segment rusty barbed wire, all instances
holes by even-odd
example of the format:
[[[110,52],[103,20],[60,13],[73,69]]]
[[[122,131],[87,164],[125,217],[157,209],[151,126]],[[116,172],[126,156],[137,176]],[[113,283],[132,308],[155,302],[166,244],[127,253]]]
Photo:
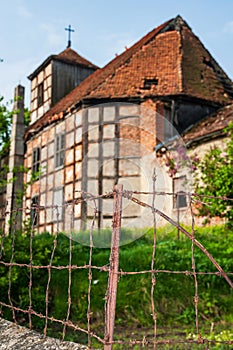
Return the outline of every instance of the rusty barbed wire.
[[[48,271],[48,277],[46,289],[45,304],[46,306],[45,317],[46,315],[45,320],[44,333],[45,337],[47,335],[48,321],[48,314],[49,296],[49,288],[51,280],[51,272],[52,264],[55,252],[57,246],[57,242],[58,230],[56,230],[54,239],[53,243],[53,247],[51,255],[49,264],[47,269]],[[59,218],[58,212],[57,214],[57,218]]]
[[[6,235],[4,229],[2,232],[0,250],[0,265],[8,268],[8,304],[0,300],[0,306],[10,309],[12,313],[13,320],[17,323],[16,312],[21,312],[26,315],[28,315],[29,327],[32,328],[32,316],[38,317],[44,320],[44,334],[47,335],[48,322],[55,322],[63,326],[62,338],[64,339],[67,327],[75,331],[79,331],[87,335],[88,348],[91,349],[91,342],[92,338],[97,340],[100,344],[108,346],[112,344],[151,346],[155,349],[158,344],[207,344],[219,344],[232,345],[233,341],[229,340],[221,341],[213,340],[209,340],[201,336],[199,323],[198,286],[198,281],[197,276],[203,275],[205,276],[209,275],[223,277],[232,289],[233,284],[229,276],[233,277],[233,272],[225,272],[210,253],[206,249],[195,237],[195,215],[193,211],[193,203],[209,204],[201,201],[203,198],[210,199],[219,199],[225,201],[232,201],[232,198],[200,195],[194,193],[179,191],[179,195],[183,194],[189,197],[189,209],[192,222],[191,233],[181,225],[155,207],[155,200],[156,196],[176,196],[177,193],[155,191],[156,177],[154,173],[153,180],[153,192],[134,191],[122,190],[122,196],[128,200],[151,211],[153,216],[153,248],[151,260],[151,268],[147,270],[137,271],[125,271],[121,270],[113,272],[119,276],[146,274],[151,274],[151,306],[153,322],[153,340],[144,336],[143,339],[115,340],[110,341],[98,335],[91,331],[91,316],[92,318],[91,305],[92,271],[95,270],[109,274],[111,271],[111,265],[96,266],[92,264],[93,248],[93,235],[94,227],[98,211],[95,201],[101,199],[108,199],[114,197],[114,190],[102,195],[93,195],[89,193],[80,191],[75,191],[84,195],[84,198],[76,198],[59,206],[48,205],[44,206],[35,203],[32,207],[24,207],[15,209],[10,213],[4,211],[4,218],[10,216],[14,218],[12,225],[12,231],[11,256],[9,261],[4,261],[3,256]],[[194,299],[196,334],[199,339],[187,339],[183,340],[175,339],[158,339],[156,310],[154,297],[154,293],[156,286],[156,274],[179,274],[193,277],[195,289]],[[187,237],[191,242],[191,269],[183,271],[175,271],[167,269],[155,269],[155,263],[157,236],[157,224],[156,215],[160,216],[175,227]],[[72,235],[74,220],[74,211],[75,205],[90,201],[95,202],[91,226],[89,234],[89,263],[80,266],[72,264]],[[46,212],[51,209],[56,212],[56,230],[54,234],[54,239],[49,262],[47,265],[39,265],[33,263],[33,246],[34,232],[37,228],[35,224],[42,210]],[[84,269],[88,271],[87,310],[87,329],[73,323],[70,319],[70,315],[72,304],[71,295],[72,271],[79,270]],[[49,315],[49,298],[52,270],[68,270],[67,313],[65,320],[58,319]],[[17,213],[22,211],[29,215],[34,208],[34,215],[30,232],[29,263],[19,263],[15,261],[15,249],[16,223]],[[55,252],[57,247],[57,240],[60,227],[59,208],[66,208],[71,207],[69,246],[69,265],[57,266],[53,264]],[[29,299],[28,309],[15,306],[11,296],[12,282],[12,270],[14,267],[25,268],[29,269],[29,283],[28,287]],[[33,283],[33,271],[43,269],[49,271],[45,293],[45,314],[35,311],[33,307],[32,297]],[[211,262],[217,270],[216,272],[204,271],[196,271],[195,252],[195,247],[199,248]],[[140,200],[134,196],[138,194],[152,195],[152,201],[151,205]]]
[[[153,171],[152,183],[153,181],[153,190],[152,205],[153,225],[153,249],[151,263],[151,270],[154,270],[155,261],[155,257],[157,245],[157,223],[155,209],[155,205],[156,193],[155,195],[156,177],[157,179],[155,168]],[[154,296],[154,292],[156,283],[156,280],[155,273],[151,273],[151,300],[152,314],[154,325],[154,345],[153,343],[154,350],[156,350],[157,330],[157,316],[155,308]],[[129,198],[132,199],[132,196]]]

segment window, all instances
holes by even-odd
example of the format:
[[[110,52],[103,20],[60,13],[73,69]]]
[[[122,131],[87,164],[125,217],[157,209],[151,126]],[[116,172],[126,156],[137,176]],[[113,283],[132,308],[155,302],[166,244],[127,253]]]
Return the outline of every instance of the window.
[[[173,200],[173,208],[176,209],[187,207],[187,200],[185,192],[185,188],[187,179],[186,176],[179,176],[181,177],[174,178],[173,181],[173,191],[174,195]]]
[[[64,165],[65,146],[65,134],[60,134],[56,136],[56,143],[55,162],[55,166],[56,168]]]
[[[33,226],[37,226],[39,222],[39,212],[38,208],[39,204],[39,196],[37,195],[32,198],[30,214],[30,218],[31,224]]]
[[[64,198],[63,192],[63,188],[58,188],[60,189],[55,189],[53,193],[53,221],[62,221],[63,219],[63,196]]]
[[[38,107],[42,106],[44,101],[44,93],[43,82],[39,84],[38,87],[37,102],[38,100]]]
[[[38,173],[40,168],[40,148],[38,147],[33,149],[32,162],[32,173]]]

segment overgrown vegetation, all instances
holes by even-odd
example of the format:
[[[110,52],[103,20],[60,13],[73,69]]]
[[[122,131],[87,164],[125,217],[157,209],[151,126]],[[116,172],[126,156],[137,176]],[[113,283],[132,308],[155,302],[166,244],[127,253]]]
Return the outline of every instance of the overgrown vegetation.
[[[208,202],[208,205],[204,205],[199,208],[200,214],[203,216],[210,217],[217,216],[226,218],[229,225],[233,226],[233,124],[231,123],[225,131],[229,139],[225,142],[225,146],[221,148],[216,146],[212,148],[205,154],[203,159],[199,159],[198,156],[194,157],[194,165],[197,171],[195,190],[198,194],[205,196],[226,198],[224,200],[220,198],[208,198],[204,197],[203,201]]]
[[[195,329],[195,315],[194,300],[195,290],[193,277],[189,274],[157,273],[154,297],[156,308],[158,327],[163,329],[186,328],[185,332],[190,333]],[[117,328],[116,337],[121,338],[127,329],[140,334],[152,329],[153,323],[151,312],[151,273],[138,274],[140,275],[121,276],[119,281],[117,303],[116,324]],[[230,287],[224,279],[215,275],[198,275],[199,311],[199,321],[202,327],[214,328],[221,324],[221,331],[233,322],[233,295]],[[178,240],[175,233],[165,234],[161,228],[158,232],[157,247],[155,261],[155,269],[175,271],[191,271],[192,267],[191,250],[191,242],[185,237]],[[12,303],[19,308],[28,309],[29,305],[29,268],[15,266],[11,268],[0,264],[0,300],[9,304],[9,275],[11,280],[11,290],[10,295]],[[223,227],[199,229],[195,236],[210,252],[226,272],[233,272],[233,235]],[[144,236],[133,243],[120,247],[120,271],[133,271],[150,270],[153,245],[153,234],[151,230]],[[88,269],[83,269],[72,270],[72,278],[71,293],[72,303],[70,320],[86,329],[87,315]],[[68,269],[60,270],[52,269],[49,297],[49,315],[62,320],[67,318]],[[91,297],[92,329],[103,336],[104,309],[105,297],[108,276],[106,272],[93,269]],[[2,238],[2,261],[10,263],[12,251],[12,243],[14,239],[14,263],[29,264],[30,260],[30,234],[18,234]],[[45,314],[45,296],[48,279],[48,269],[33,269],[32,292],[32,308],[39,313]],[[54,237],[48,233],[37,235],[33,239],[33,265],[48,266],[54,243]],[[69,240],[64,234],[59,234],[53,262],[54,266],[69,266]],[[83,266],[89,263],[89,248],[72,241],[72,265]],[[216,272],[215,268],[206,256],[196,247],[195,254],[196,268],[198,272]],[[94,248],[92,265],[103,266],[109,264],[109,249],[102,249]],[[83,334],[67,331],[67,339],[85,342],[87,337]],[[57,323],[49,323],[49,335],[60,336],[62,329]],[[33,322],[34,328],[42,330],[44,326],[44,320],[33,316]],[[28,320],[26,314],[16,312],[16,317],[19,323],[27,325]],[[12,320],[12,313],[8,308],[2,307],[2,317]],[[108,235],[108,230],[102,234]]]

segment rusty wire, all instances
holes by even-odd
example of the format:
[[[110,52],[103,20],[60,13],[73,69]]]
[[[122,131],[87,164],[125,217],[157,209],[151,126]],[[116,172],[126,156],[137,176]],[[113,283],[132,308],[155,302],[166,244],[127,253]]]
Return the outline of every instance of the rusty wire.
[[[71,293],[72,275],[72,270],[70,267],[72,264],[72,251],[73,247],[72,242],[72,234],[73,226],[72,228],[73,222],[73,206],[72,209],[72,220],[70,220],[70,225],[69,244],[69,262],[68,275],[68,279],[67,298],[67,309],[66,322],[68,323],[69,321],[71,309],[72,300],[71,299]],[[63,329],[62,335],[62,339],[64,340],[66,332],[66,324],[64,324]],[[58,221],[58,216],[57,218],[57,223]]]
[[[46,337],[47,332],[48,322],[48,317],[49,299],[49,290],[51,279],[51,272],[52,264],[57,244],[58,228],[55,233],[53,244],[53,248],[51,254],[50,261],[47,269],[48,271],[48,277],[46,289],[45,304],[46,305],[45,318],[44,334]],[[56,207],[57,212],[56,214],[57,218],[58,219],[59,217],[58,210]],[[58,224],[58,220],[57,221]]]
[[[154,168],[152,180],[153,182],[153,190],[152,205],[153,225],[153,247],[151,263],[151,270],[153,271],[154,270],[155,260],[156,249],[157,239],[157,227],[155,207],[156,189],[156,172]],[[154,342],[153,344],[154,350],[156,350],[156,348],[157,342],[156,344],[157,336],[157,315],[155,310],[154,293],[156,282],[156,280],[155,273],[151,272],[151,300],[152,314],[154,325]]]
[[[70,223],[70,229],[69,264],[65,266],[59,266],[53,265],[54,256],[57,246],[57,237],[59,230],[59,212],[57,206],[43,206],[35,205],[35,212],[30,233],[30,259],[29,263],[18,263],[14,261],[15,255],[15,242],[17,214],[21,211],[29,213],[31,208],[19,208],[11,213],[4,212],[4,217],[10,216],[14,218],[12,225],[12,234],[11,257],[9,263],[3,260],[4,243],[6,235],[3,230],[0,251],[0,265],[9,267],[8,274],[8,304],[0,301],[1,307],[6,307],[11,310],[13,319],[16,323],[16,312],[21,312],[28,315],[29,323],[29,327],[32,328],[32,315],[33,315],[45,320],[44,330],[44,334],[47,335],[48,322],[56,322],[63,326],[63,339],[64,339],[67,327],[76,331],[80,331],[87,335],[88,339],[88,348],[91,349],[91,338],[95,339],[101,344],[123,344],[131,346],[136,345],[146,346],[151,344],[155,350],[158,344],[176,344],[180,343],[197,344],[221,344],[232,345],[233,341],[216,341],[204,339],[200,334],[198,308],[198,276],[203,275],[212,275],[223,277],[232,288],[233,284],[229,277],[233,276],[233,272],[225,272],[212,256],[199,241],[195,238],[195,219],[193,209],[193,203],[199,202],[206,204],[197,198],[205,198],[209,199],[216,198],[225,201],[233,200],[233,198],[208,196],[200,196],[194,193],[188,193],[184,192],[189,198],[189,204],[190,214],[192,221],[191,233],[164,213],[155,208],[155,200],[156,196],[176,195],[176,194],[156,191],[156,176],[154,173],[153,180],[153,192],[127,191],[123,189],[122,196],[136,204],[152,211],[154,226],[153,250],[151,260],[151,269],[140,271],[117,271],[118,276],[144,274],[151,274],[151,304],[153,323],[153,341],[145,337],[141,340],[132,339],[128,340],[113,340],[110,342],[91,331],[91,298],[92,272],[94,269],[110,274],[111,270],[111,266],[98,266],[92,265],[93,245],[93,239],[92,235],[98,211],[95,200],[99,199],[114,198],[114,191],[99,196],[95,196],[86,193],[84,200],[79,198],[63,205],[72,205],[72,213]],[[174,340],[158,339],[157,334],[157,318],[154,297],[154,291],[156,287],[156,274],[179,274],[193,277],[195,289],[194,301],[196,333],[199,339]],[[191,244],[192,260],[191,269],[184,271],[174,271],[166,269],[156,269],[155,265],[156,245],[156,234],[157,228],[156,215],[163,217],[166,221],[170,223],[191,240]],[[92,201],[95,205],[93,217],[90,232],[90,240],[89,263],[84,265],[77,266],[72,264],[72,232],[74,221],[74,206],[84,201]],[[33,264],[33,242],[36,217],[41,210],[45,210],[45,214],[48,209],[56,210],[56,217],[57,228],[54,237],[53,245],[48,265],[39,265]],[[72,270],[88,269],[87,314],[87,330],[81,327],[70,320],[70,314],[72,305],[71,294]],[[49,298],[52,269],[57,270],[67,270],[69,275],[68,279],[67,302],[67,312],[66,319],[62,320],[49,316]],[[29,268],[29,284],[28,288],[29,298],[29,305],[27,309],[23,309],[14,305],[11,297],[12,279],[12,267]],[[47,269],[48,273],[47,284],[45,294],[45,315],[34,310],[32,303],[33,273],[34,269]],[[209,259],[216,268],[217,272],[196,272],[195,249],[197,246]],[[152,204],[150,205],[133,196],[137,194],[152,194]]]

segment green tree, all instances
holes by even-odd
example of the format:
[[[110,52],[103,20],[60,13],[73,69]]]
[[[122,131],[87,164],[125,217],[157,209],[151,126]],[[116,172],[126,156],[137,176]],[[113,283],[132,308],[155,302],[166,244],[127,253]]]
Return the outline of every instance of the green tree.
[[[200,214],[209,217],[218,216],[227,219],[229,225],[233,226],[233,123],[231,123],[225,131],[226,131],[228,138],[225,143],[225,147],[213,147],[205,154],[203,159],[200,160],[196,157],[194,157],[194,167],[196,168],[195,183],[195,192],[203,197],[203,201],[208,203],[207,205],[203,204],[199,209]],[[207,196],[220,197],[223,199],[217,198],[210,198]]]
[[[9,111],[9,103],[5,103],[3,97],[0,97],[0,155],[4,154],[9,151],[10,141],[10,132],[12,121],[13,111]]]
[[[0,156],[5,154],[8,153],[10,145],[10,135],[11,131],[12,119],[14,113],[18,112],[14,110],[12,108],[12,101],[10,102],[6,102],[4,101],[4,97],[0,96]],[[27,107],[24,110],[24,116],[25,126],[29,125],[30,119],[30,113]]]

